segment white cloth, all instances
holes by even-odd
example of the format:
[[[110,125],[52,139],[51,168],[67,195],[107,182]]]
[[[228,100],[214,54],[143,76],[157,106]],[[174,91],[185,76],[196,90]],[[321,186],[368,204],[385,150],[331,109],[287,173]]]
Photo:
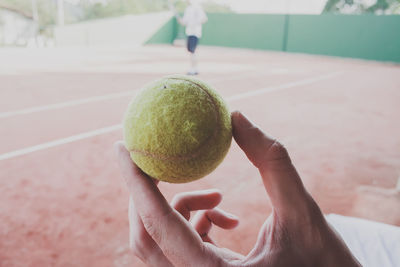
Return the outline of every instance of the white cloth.
[[[330,214],[325,217],[329,222],[341,236],[355,257],[359,260],[363,267],[400,267],[400,227],[390,225],[351,217],[347,217],[334,214]]]
[[[186,8],[182,19],[182,23],[186,26],[186,28],[185,32],[187,36],[193,35],[199,38],[202,36],[202,24],[206,22],[207,21],[207,17],[204,11],[200,5],[198,4],[193,4],[191,5],[190,5]]]

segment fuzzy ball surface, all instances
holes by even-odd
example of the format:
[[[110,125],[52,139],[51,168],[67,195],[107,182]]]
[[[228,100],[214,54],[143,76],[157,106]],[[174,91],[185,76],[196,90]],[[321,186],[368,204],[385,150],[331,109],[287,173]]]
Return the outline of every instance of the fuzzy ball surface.
[[[149,84],[143,88],[130,104],[125,114],[123,125],[125,146],[130,153],[132,159],[141,170],[153,178],[170,183],[180,183],[189,182],[203,177],[213,171],[222,161],[228,152],[232,138],[231,116],[226,104],[222,98],[211,86],[200,80],[181,75],[168,76]]]

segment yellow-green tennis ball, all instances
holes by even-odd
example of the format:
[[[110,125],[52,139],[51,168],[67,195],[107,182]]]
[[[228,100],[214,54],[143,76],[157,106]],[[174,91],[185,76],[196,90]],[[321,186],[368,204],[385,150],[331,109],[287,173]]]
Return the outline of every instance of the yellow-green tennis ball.
[[[225,102],[212,87],[200,80],[181,75],[167,76],[144,87],[130,104],[124,118],[124,135],[125,145],[130,154],[132,159],[140,169],[150,176],[159,180],[174,183],[183,183],[198,179],[212,172],[221,162],[227,153],[232,139],[232,130],[230,113]]]

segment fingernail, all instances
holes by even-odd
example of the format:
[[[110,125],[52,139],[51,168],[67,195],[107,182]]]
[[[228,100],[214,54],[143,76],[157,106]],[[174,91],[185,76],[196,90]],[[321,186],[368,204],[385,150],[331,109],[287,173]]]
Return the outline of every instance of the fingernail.
[[[240,127],[244,128],[248,128],[252,126],[252,124],[247,118],[244,114],[239,111],[235,111],[234,113],[235,119],[239,125]]]
[[[238,217],[230,213],[226,212],[226,214],[225,215],[229,218],[234,220],[238,220]]]
[[[218,212],[220,212],[226,217],[233,220],[239,220],[239,218],[235,215],[219,208],[214,208],[220,211]]]

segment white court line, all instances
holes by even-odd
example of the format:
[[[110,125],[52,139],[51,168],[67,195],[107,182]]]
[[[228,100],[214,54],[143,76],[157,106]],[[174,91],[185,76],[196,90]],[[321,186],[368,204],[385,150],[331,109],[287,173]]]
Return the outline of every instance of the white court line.
[[[0,113],[0,119],[3,118],[13,117],[14,116],[28,114],[37,112],[63,108],[68,107],[89,103],[94,102],[103,101],[118,98],[126,96],[131,96],[139,90],[133,90],[131,91],[126,91],[98,96],[74,100],[46,105],[27,108],[18,110],[3,112]],[[212,79],[208,82],[217,82],[229,80],[229,81],[244,78],[241,76],[237,76],[232,79],[218,78],[220,79]],[[249,75],[244,75],[245,78]]]
[[[33,107],[25,109],[18,110],[0,113],[0,118],[5,118],[14,116],[19,115],[32,113],[42,111],[50,110],[67,107],[83,104],[88,103],[100,101],[107,100],[115,98],[119,98],[125,96],[133,95],[137,90],[133,91],[125,91],[123,92],[104,95],[87,98],[52,104],[48,105]]]
[[[121,124],[111,126],[83,133],[65,138],[55,140],[50,142],[44,143],[38,145],[17,150],[5,153],[0,155],[0,161],[28,154],[34,152],[65,144],[88,138],[99,135],[119,130],[123,127]],[[257,90],[239,94],[225,98],[229,102],[234,101],[258,95],[269,92],[285,89],[292,88],[297,86],[306,85],[314,83],[318,81],[324,80],[335,77],[343,72],[336,72],[328,74],[319,76],[312,78],[304,79],[297,81],[260,89]]]
[[[56,140],[49,142],[40,144],[35,146],[29,147],[23,149],[17,150],[0,155],[0,161],[11,158],[20,156],[49,148],[69,143],[88,138],[95,136],[100,135],[118,130],[122,128],[121,124],[111,126],[102,128],[92,131],[83,133],[65,138]]]
[[[316,82],[319,81],[327,79],[332,78],[342,73],[343,72],[336,72],[332,73],[315,77],[287,83],[275,86],[268,87],[256,90],[238,94],[230,97],[225,98],[229,102],[245,98],[256,96],[265,93],[294,87],[298,86],[311,84]]]

